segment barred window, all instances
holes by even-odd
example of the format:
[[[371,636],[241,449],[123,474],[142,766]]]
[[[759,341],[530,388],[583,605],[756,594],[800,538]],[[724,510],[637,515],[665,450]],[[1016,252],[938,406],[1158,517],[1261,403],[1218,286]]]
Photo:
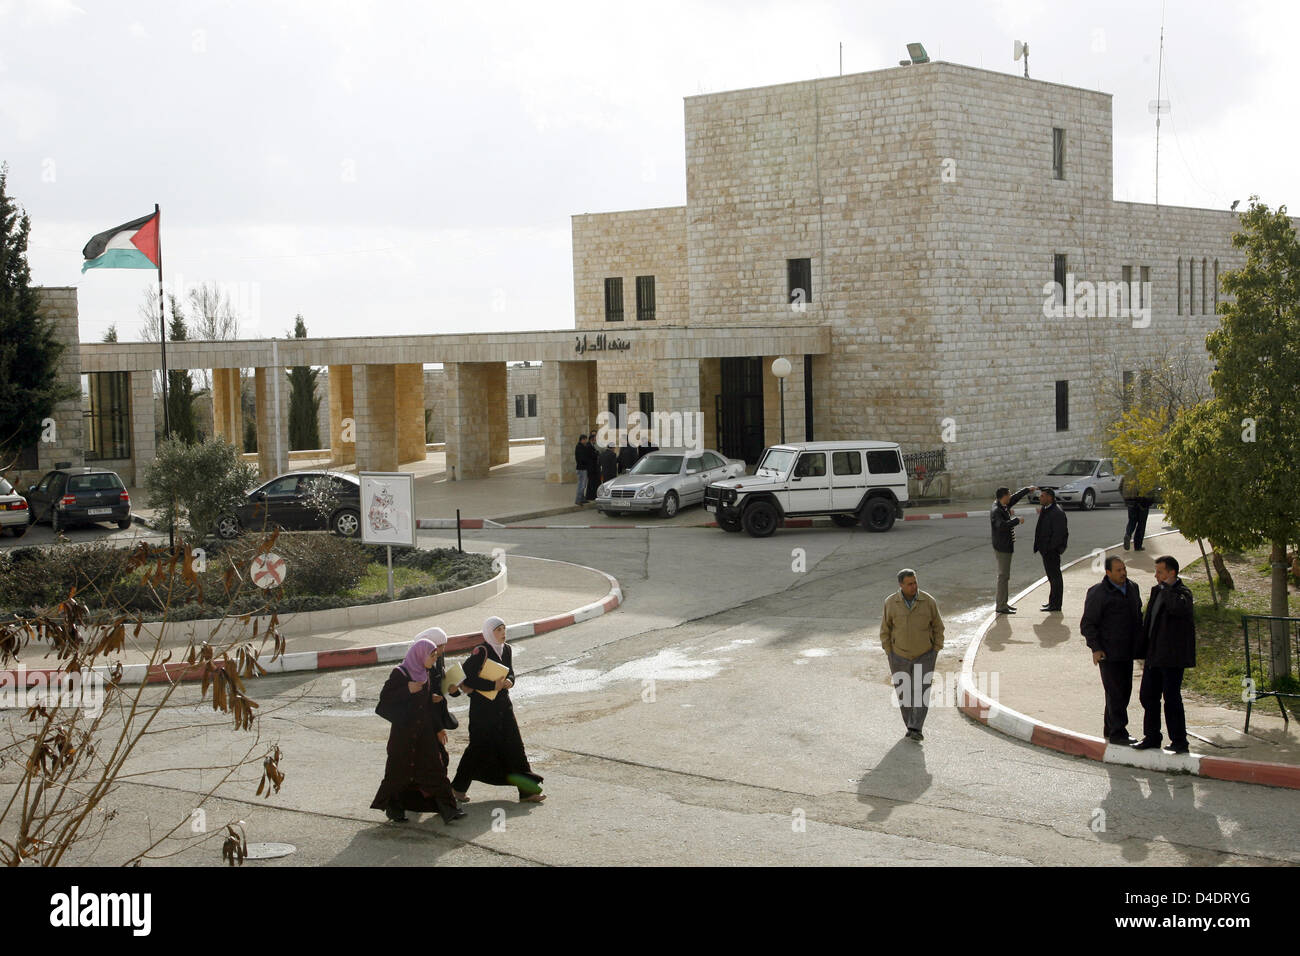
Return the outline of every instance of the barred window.
[[[650,321],[655,319],[655,276],[636,276],[637,321]]]
[[[1065,131],[1061,128],[1053,128],[1053,177],[1058,180],[1064,180],[1065,154]]]
[[[624,320],[622,277],[605,278],[605,318],[607,322]]]

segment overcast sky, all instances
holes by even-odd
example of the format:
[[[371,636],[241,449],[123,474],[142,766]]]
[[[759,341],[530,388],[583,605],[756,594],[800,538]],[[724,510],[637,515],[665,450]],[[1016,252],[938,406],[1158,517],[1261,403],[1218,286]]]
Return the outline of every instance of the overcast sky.
[[[544,3],[464,3],[263,0],[259,2],[0,0],[0,161],[9,163],[9,191],[33,219],[30,258],[35,283],[79,287],[82,341],[95,341],[115,322],[123,340],[140,338],[139,302],[153,272],[79,269],[89,236],[162,207],[165,276],[170,283],[220,282],[241,310],[244,338],[286,334],[301,311],[313,336],[571,328],[573,321],[571,215],[685,203],[683,96],[836,75],[841,41],[845,74],[895,66],[909,40],[923,42],[932,58],[1014,74],[1013,40],[1030,42],[1032,77],[1113,93],[1115,199],[1153,201],[1153,117],[1162,4],[1145,0],[1097,3],[1016,2]],[[1161,130],[1161,204],[1224,208],[1254,192],[1271,205],[1296,203],[1299,4],[1175,2],[1165,10],[1165,96],[1173,107]]]

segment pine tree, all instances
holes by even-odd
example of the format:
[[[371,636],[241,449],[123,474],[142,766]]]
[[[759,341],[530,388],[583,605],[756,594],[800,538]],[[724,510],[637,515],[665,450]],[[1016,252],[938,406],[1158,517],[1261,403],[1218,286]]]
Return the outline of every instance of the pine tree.
[[[289,437],[291,450],[320,448],[318,420],[320,400],[316,395],[316,384],[319,370],[306,366],[292,367],[287,374],[290,386],[289,407]],[[307,331],[303,317],[300,313],[296,318],[294,338],[307,338]]]
[[[59,382],[57,376],[58,364],[66,346],[57,340],[52,323],[41,314],[37,293],[32,286],[26,254],[31,220],[6,193],[7,165],[0,165],[0,469],[7,467],[23,449],[36,443],[42,435],[42,419],[51,416],[57,403],[77,396],[77,390]]]
[[[193,383],[190,371],[186,369],[168,370],[168,411],[171,437],[189,444],[197,442],[197,425],[195,420]],[[171,341],[185,341],[189,335],[184,315],[174,295],[169,297],[172,316],[169,325],[169,337]]]

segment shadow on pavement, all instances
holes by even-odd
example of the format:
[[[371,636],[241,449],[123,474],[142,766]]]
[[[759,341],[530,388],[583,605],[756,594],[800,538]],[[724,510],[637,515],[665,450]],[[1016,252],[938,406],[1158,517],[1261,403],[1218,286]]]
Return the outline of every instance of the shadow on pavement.
[[[907,739],[899,739],[877,764],[862,775],[859,782],[859,801],[873,807],[866,818],[872,822],[886,821],[896,804],[914,802],[929,789],[933,779],[925,764],[924,744]],[[904,731],[900,718],[896,728],[901,736]]]

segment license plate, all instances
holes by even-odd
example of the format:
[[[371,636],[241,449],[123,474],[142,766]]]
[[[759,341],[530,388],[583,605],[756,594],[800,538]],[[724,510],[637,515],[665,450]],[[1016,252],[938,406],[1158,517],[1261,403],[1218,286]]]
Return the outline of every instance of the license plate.
[[[711,505],[706,505],[706,510],[710,513],[716,513],[717,510],[715,506]]]
[[[93,509],[88,509],[87,514],[92,516],[103,515],[109,515],[113,512],[111,508],[91,508]]]

